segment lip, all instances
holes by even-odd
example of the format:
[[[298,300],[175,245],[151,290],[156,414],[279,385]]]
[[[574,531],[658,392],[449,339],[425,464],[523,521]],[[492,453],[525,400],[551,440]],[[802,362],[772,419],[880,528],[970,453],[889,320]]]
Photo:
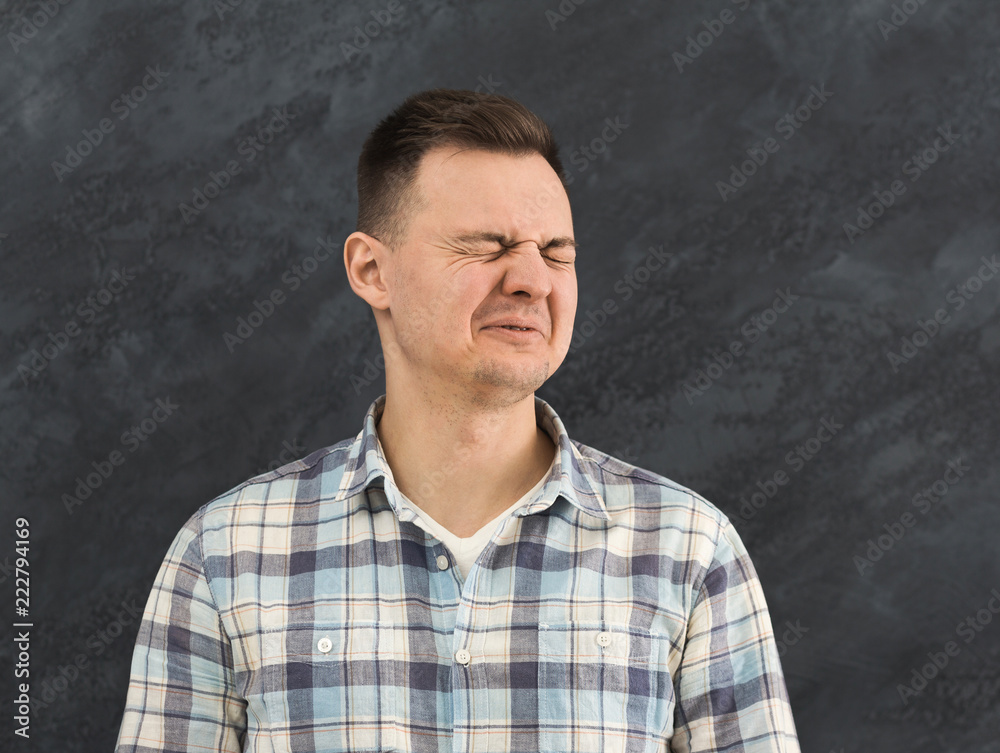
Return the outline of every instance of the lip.
[[[483,328],[498,328],[506,326],[511,326],[525,328],[541,333],[541,326],[536,322],[532,320],[515,317],[506,317],[492,323]]]
[[[502,326],[496,325],[484,327],[484,331],[495,333],[515,341],[528,341],[536,337],[540,337],[541,333],[537,330],[532,328],[525,331],[521,331],[506,329]]]

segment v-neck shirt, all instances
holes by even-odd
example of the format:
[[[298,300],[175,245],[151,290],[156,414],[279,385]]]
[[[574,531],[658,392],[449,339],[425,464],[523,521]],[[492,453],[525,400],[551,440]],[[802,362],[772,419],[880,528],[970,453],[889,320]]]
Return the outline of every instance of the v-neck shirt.
[[[415,523],[443,543],[453,557],[465,581],[472,566],[491,539],[499,522],[522,506],[530,502],[538,491],[543,487],[551,472],[555,462],[555,453],[552,462],[546,472],[533,487],[509,507],[479,529],[472,535],[464,537],[457,536],[435,520],[405,495],[401,494],[416,514]],[[392,472],[385,457],[380,440],[378,440],[378,453],[385,466],[387,475],[392,479]],[[439,559],[439,566],[444,565],[441,569],[446,569],[449,563]]]

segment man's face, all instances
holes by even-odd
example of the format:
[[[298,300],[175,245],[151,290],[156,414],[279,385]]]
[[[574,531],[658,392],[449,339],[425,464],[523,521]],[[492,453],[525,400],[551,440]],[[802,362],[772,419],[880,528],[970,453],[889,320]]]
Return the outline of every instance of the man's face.
[[[387,328],[403,358],[389,358],[394,378],[413,380],[426,389],[458,388],[470,399],[495,406],[520,400],[537,390],[561,364],[569,348],[578,301],[571,211],[568,198],[554,170],[541,155],[515,157],[453,147],[438,147],[425,154],[418,167],[417,186],[426,206],[409,220],[406,241],[392,253],[382,256],[389,302],[389,311],[381,311],[380,328]],[[531,323],[532,332],[512,332],[492,325],[513,317]]]

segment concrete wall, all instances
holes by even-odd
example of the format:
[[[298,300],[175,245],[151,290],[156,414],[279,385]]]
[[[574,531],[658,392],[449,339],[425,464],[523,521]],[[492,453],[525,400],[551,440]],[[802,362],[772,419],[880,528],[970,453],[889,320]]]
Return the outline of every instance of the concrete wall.
[[[36,707],[31,744],[38,750],[109,751],[118,732],[137,623],[122,605],[143,604],[168,543],[195,508],[267,466],[353,436],[385,379],[366,370],[381,351],[371,312],[348,288],[341,258],[343,239],[354,229],[356,156],[368,131],[407,95],[433,86],[491,90],[519,99],[554,127],[572,183],[580,294],[574,351],[539,393],[561,413],[573,437],[696,489],[730,515],[752,554],[769,602],[804,751],[994,751],[1000,722],[1000,627],[987,605],[1000,582],[997,448],[1000,275],[990,269],[1000,251],[998,6],[985,0],[648,2],[517,3],[399,0],[386,15],[387,2],[15,2],[0,12],[0,234],[3,377],[0,407],[3,593],[13,603],[13,520],[31,519],[32,692],[62,688]],[[275,289],[287,297],[243,343],[224,338]],[[900,691],[951,640],[959,649],[916,696]],[[78,504],[66,504],[77,483],[117,452],[122,463]],[[201,210],[192,197],[214,174],[223,185]],[[311,264],[319,239],[335,248],[332,258]],[[59,671],[82,655],[86,664],[64,684]],[[258,148],[246,139],[273,127]],[[15,682],[4,670],[4,698]]]

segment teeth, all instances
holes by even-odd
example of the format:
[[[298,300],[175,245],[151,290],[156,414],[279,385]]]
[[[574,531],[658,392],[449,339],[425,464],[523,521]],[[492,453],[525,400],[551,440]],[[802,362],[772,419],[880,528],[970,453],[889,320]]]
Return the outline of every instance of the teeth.
[[[510,325],[503,325],[503,328],[512,329],[518,331],[528,331],[529,328],[523,328],[517,327]]]

